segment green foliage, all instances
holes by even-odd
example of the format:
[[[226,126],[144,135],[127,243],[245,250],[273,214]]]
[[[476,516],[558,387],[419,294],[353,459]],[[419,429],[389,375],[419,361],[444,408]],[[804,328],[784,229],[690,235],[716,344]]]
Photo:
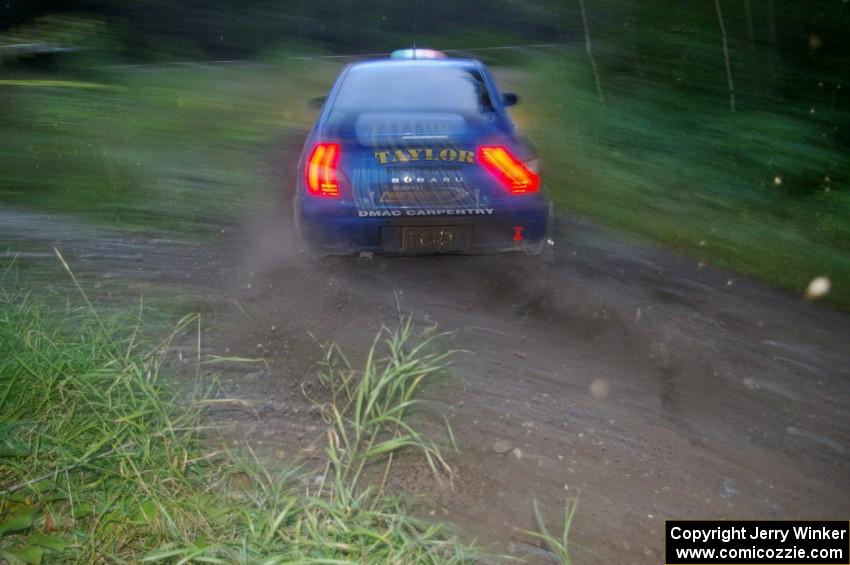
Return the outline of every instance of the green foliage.
[[[434,337],[426,339],[411,348],[411,320],[407,319],[396,332],[383,331],[377,336],[370,349],[362,372],[355,371],[342,352],[334,345],[325,347],[325,360],[318,379],[332,392],[332,400],[327,407],[328,416],[333,425],[329,433],[328,457],[333,464],[336,485],[359,481],[364,468],[367,464],[403,448],[414,448],[424,455],[433,473],[439,478],[441,473],[451,474],[451,469],[446,463],[437,445],[424,437],[407,422],[409,412],[419,403],[416,396],[425,379],[432,377],[445,369],[452,352],[426,353],[427,348],[432,344]],[[379,341],[386,332],[387,357],[377,358]],[[446,421],[446,427],[451,438],[451,431]]]
[[[306,127],[311,117],[304,103],[309,96],[321,94],[338,66],[334,63],[314,65],[309,76],[303,62],[287,61],[288,67],[184,68],[116,69],[99,77],[101,88],[82,88],[78,81],[55,76],[45,85],[42,75],[22,76],[14,85],[0,81],[0,95],[9,110],[0,114],[0,202],[80,215],[94,221],[128,228],[207,233],[216,221],[254,208],[267,180],[261,176],[274,143],[293,129]]]
[[[527,534],[542,541],[546,547],[558,560],[561,565],[571,565],[569,534],[574,516],[577,509],[577,501],[572,503],[565,504],[564,509],[563,523],[560,532],[556,535],[552,534],[547,527],[539,509],[537,500],[533,499],[533,508],[534,516],[537,527],[537,531],[523,531]]]
[[[850,308],[850,193],[847,184],[850,172],[845,150],[832,125],[848,122],[848,114],[819,105],[814,114],[809,111],[815,102],[762,96],[757,110],[745,107],[730,113],[725,91],[703,84],[715,80],[723,86],[723,72],[714,77],[698,73],[703,83],[684,89],[668,82],[652,80],[647,62],[640,71],[600,67],[607,102],[600,104],[585,53],[567,52],[560,56],[540,57],[528,65],[531,81],[527,103],[517,108],[516,118],[541,148],[547,184],[554,198],[566,210],[593,217],[613,227],[672,246],[711,264],[728,268],[789,289],[801,295],[812,278],[822,275],[832,278],[834,291],[826,298],[834,304]]]
[[[8,279],[0,287],[0,423],[4,444],[17,447],[0,455],[0,556],[12,563],[119,561],[123,562],[274,563],[471,563],[474,554],[451,538],[440,525],[422,522],[406,515],[401,504],[361,484],[358,471],[408,448],[417,449],[432,461],[443,462],[439,449],[412,427],[406,416],[424,379],[445,365],[446,355],[427,355],[412,340],[409,324],[386,334],[386,358],[378,341],[362,373],[351,368],[343,382],[334,373],[323,372],[340,402],[327,405],[325,413],[334,417],[329,433],[327,483],[314,484],[312,474],[288,468],[273,470],[229,452],[214,449],[202,434],[203,400],[214,393],[214,384],[199,376],[189,390],[162,375],[173,338],[196,322],[189,316],[153,348],[140,312],[102,316],[84,298],[82,306],[49,307]],[[401,382],[389,382],[384,376],[397,376]]]

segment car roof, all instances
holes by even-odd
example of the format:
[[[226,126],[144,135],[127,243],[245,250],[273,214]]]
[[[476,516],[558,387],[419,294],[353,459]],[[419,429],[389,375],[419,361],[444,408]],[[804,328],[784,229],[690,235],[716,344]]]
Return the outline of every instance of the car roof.
[[[479,68],[483,65],[477,59],[455,58],[419,58],[415,59],[399,58],[394,59],[388,58],[362,61],[353,63],[348,67],[351,70],[362,68],[432,68],[436,67],[469,69],[474,68]]]

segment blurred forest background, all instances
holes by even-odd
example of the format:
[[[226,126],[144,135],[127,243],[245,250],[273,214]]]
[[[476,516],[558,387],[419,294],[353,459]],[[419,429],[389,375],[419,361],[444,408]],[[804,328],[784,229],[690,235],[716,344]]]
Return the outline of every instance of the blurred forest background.
[[[413,43],[477,57],[494,66],[504,89],[518,92],[522,100],[512,116],[541,149],[549,191],[564,210],[693,255],[696,261],[731,269],[800,293],[815,276],[828,276],[834,285],[826,300],[850,309],[849,75],[850,3],[844,0],[518,0],[325,2],[112,0],[6,1],[0,11],[0,203],[70,213],[129,229],[178,231],[203,237],[211,223],[259,204],[262,163],[275,147],[309,127],[316,114],[303,104],[308,97],[324,94],[346,59],[325,56],[384,53]]]

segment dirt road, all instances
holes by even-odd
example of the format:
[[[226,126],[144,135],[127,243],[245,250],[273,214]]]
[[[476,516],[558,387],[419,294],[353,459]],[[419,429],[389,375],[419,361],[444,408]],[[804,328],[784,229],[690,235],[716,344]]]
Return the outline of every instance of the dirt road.
[[[381,326],[395,324],[398,305],[421,329],[434,325],[453,334],[444,338],[445,346],[463,349],[446,380],[428,390],[435,409],[449,417],[460,450],[450,458],[456,470],[454,490],[438,486],[420,461],[404,461],[393,486],[426,496],[421,510],[455,523],[464,534],[497,551],[525,552],[529,538],[515,528],[533,528],[532,499],[536,496],[544,515],[557,530],[565,501],[580,500],[572,534],[577,563],[661,563],[664,519],[685,518],[847,518],[850,508],[850,317],[612,233],[583,221],[562,216],[557,232],[558,257],[553,266],[513,256],[378,259],[364,268],[353,257],[306,262],[294,252],[283,197],[291,172],[270,164],[270,210],[205,245],[130,237],[103,229],[68,237],[67,223],[33,215],[24,223],[8,221],[22,212],[4,211],[0,240],[25,249],[36,259],[56,243],[70,260],[90,264],[89,277],[108,277],[115,289],[135,287],[141,277],[207,299],[213,312],[207,347],[219,354],[265,357],[269,369],[227,374],[228,394],[261,403],[261,410],[228,414],[243,425],[241,433],[261,449],[291,461],[293,448],[321,435],[321,423],[303,399],[298,385],[308,378],[320,353],[315,341],[336,341],[348,351],[363,351]],[[271,160],[274,164],[291,160],[289,154]]]

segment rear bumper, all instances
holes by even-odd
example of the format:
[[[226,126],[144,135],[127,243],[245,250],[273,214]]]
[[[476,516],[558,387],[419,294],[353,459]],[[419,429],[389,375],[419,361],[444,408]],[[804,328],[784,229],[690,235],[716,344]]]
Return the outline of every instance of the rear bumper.
[[[398,209],[381,211],[385,215],[375,216],[376,212],[361,211],[352,203],[300,197],[296,197],[295,207],[299,236],[312,246],[326,253],[351,253],[363,251],[391,254],[410,254],[404,247],[400,235],[404,227],[456,227],[463,236],[463,246],[449,253],[487,253],[516,251],[530,253],[538,253],[551,235],[552,205],[541,195],[530,195],[495,204],[488,208],[468,209]]]

